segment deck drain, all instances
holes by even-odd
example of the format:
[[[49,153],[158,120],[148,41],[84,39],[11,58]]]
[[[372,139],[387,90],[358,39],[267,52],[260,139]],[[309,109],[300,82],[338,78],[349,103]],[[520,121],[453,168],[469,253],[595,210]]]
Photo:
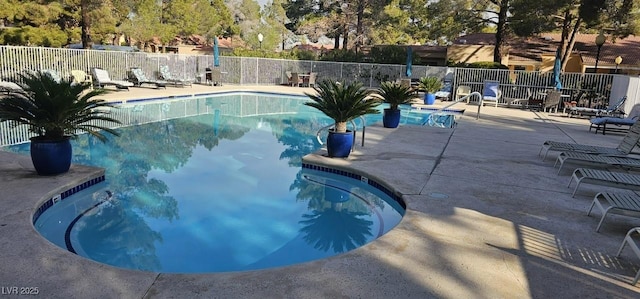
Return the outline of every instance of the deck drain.
[[[449,198],[449,195],[442,193],[436,192],[432,192],[428,194],[429,197],[439,199],[444,199]]]

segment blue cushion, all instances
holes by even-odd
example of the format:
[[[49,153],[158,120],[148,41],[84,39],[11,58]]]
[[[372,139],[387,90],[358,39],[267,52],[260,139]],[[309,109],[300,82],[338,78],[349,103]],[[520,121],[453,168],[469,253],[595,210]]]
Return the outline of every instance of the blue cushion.
[[[590,119],[591,124],[598,125],[608,124],[625,125],[632,125],[634,124],[636,120],[631,118],[626,118],[606,117],[600,117],[598,118],[594,118]]]

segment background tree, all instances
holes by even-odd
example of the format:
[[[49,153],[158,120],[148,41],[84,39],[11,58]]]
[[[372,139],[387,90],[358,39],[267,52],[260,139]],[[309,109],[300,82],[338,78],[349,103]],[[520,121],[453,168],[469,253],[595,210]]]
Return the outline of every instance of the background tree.
[[[273,0],[268,2],[263,9],[261,14],[263,19],[267,24],[276,34],[280,33],[281,46],[281,50],[284,51],[285,49],[285,42],[289,37],[291,33],[289,31],[286,26],[288,22],[285,9],[283,0]]]
[[[566,66],[574,45],[576,34],[582,31],[597,33],[604,30],[613,40],[639,32],[637,3],[633,0],[539,0],[534,3],[526,0],[513,0],[514,6],[511,27],[516,35],[523,36],[530,36],[546,32],[555,31],[561,32],[561,38],[558,48],[562,57],[562,69]]]

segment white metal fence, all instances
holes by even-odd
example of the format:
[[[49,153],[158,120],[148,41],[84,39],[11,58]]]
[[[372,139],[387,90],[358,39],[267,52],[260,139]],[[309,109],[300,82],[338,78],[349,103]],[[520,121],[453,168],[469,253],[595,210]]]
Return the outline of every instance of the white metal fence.
[[[206,69],[213,67],[213,55],[187,55],[72,49],[32,47],[0,46],[0,80],[19,82],[19,73],[29,70],[38,70],[49,69],[57,71],[61,76],[70,76],[71,70],[82,70],[90,74],[90,68],[97,67],[107,70],[113,79],[126,78],[127,70],[133,67],[140,67],[148,77],[154,78],[161,65],[167,65],[175,78],[199,78],[203,80]],[[403,78],[407,78],[405,65],[400,65],[292,60],[221,56],[220,61],[220,69],[222,73],[222,83],[241,85],[274,85],[287,83],[286,72],[296,72],[300,73],[313,72],[317,73],[317,80],[358,81],[371,88],[378,87],[381,82]],[[498,80],[504,97],[499,104],[507,104],[512,99],[526,97],[528,90],[534,92],[547,89],[553,86],[553,73],[537,72],[417,66],[413,66],[411,79],[415,80],[427,76],[437,76],[451,83],[452,97],[459,85],[469,85],[473,91],[481,92],[484,80]],[[608,104],[610,97],[629,94],[628,80],[613,80],[626,76],[602,74],[564,73],[560,75],[564,93],[572,99],[581,91],[589,90],[598,95],[604,105]],[[0,122],[0,146],[28,140],[28,135],[22,131],[9,130],[8,124]]]

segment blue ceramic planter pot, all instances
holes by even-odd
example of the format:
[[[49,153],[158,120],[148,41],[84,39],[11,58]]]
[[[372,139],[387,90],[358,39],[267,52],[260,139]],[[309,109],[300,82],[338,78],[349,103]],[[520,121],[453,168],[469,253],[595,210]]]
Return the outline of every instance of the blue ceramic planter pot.
[[[428,105],[430,105],[434,104],[436,99],[435,94],[430,93],[426,93],[424,97],[424,103]]]
[[[336,133],[329,129],[329,134],[327,138],[327,149],[329,157],[333,157],[344,158],[349,156],[353,144],[354,138],[352,130],[345,133]]]
[[[40,175],[54,175],[67,172],[70,168],[72,153],[72,148],[69,137],[62,140],[40,140],[36,138],[32,138],[31,141],[30,150],[31,158],[37,173]]]
[[[400,111],[399,109],[391,110],[390,108],[386,108],[383,112],[383,126],[387,128],[394,128],[398,127],[401,115]]]

